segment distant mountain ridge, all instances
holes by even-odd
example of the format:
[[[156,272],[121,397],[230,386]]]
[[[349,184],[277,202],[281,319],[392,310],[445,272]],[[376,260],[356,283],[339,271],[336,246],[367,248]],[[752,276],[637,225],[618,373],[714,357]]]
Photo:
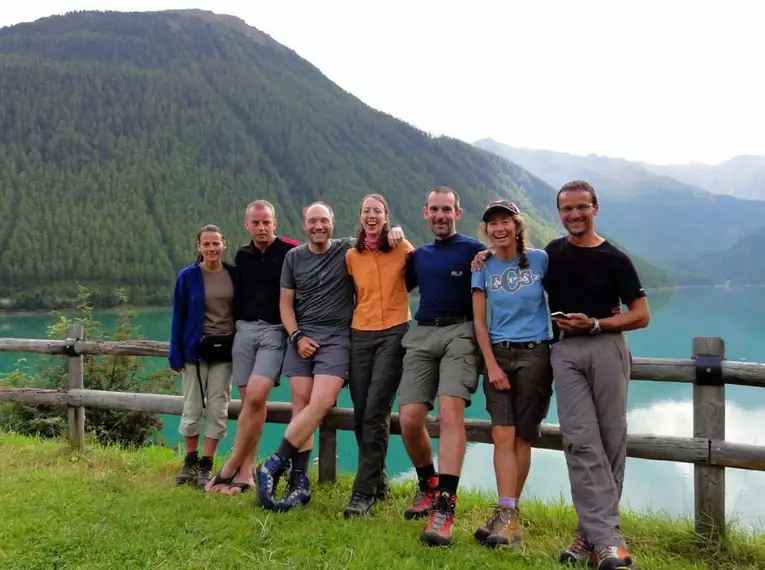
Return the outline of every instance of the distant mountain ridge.
[[[644,167],[657,173],[673,177],[684,182],[697,185],[705,188],[714,193],[723,194],[745,199],[760,200],[765,200],[765,156],[747,155],[740,155],[716,165],[693,163],[685,165],[669,165],[665,166],[644,164]]]
[[[699,186],[677,180],[666,174],[656,173],[645,165],[617,158],[594,156],[580,156],[543,150],[519,149],[488,139],[481,139],[475,145],[511,160],[557,188],[571,179],[585,179],[594,185],[602,205],[597,218],[598,228],[621,243],[628,249],[651,263],[667,269],[677,284],[696,284],[728,281],[736,277],[736,267],[728,266],[712,271],[701,260],[710,253],[725,251],[765,225],[765,201],[753,201],[713,193]]]

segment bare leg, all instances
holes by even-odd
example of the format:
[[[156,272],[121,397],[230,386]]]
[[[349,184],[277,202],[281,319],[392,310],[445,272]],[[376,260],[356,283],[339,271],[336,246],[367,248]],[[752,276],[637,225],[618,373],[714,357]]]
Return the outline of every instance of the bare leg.
[[[460,476],[466,448],[466,434],[464,424],[464,415],[465,403],[463,399],[451,396],[439,396],[439,411],[441,429],[439,451],[439,473]]]
[[[403,442],[406,450],[412,462],[415,467],[423,467],[433,463],[431,439],[426,429],[426,420],[428,410],[426,404],[408,404],[400,407],[400,422]]]
[[[493,456],[498,495],[501,498],[517,498],[516,490],[518,486],[518,472],[519,468],[516,453],[515,445],[516,441],[515,432],[515,427],[495,426],[492,429],[492,436],[494,447],[494,451]]]
[[[295,415],[285,431],[285,439],[301,450],[310,449],[306,444],[310,443],[314,433],[327,413],[335,404],[338,395],[344,384],[344,379],[328,375],[316,375],[311,392],[308,405]]]

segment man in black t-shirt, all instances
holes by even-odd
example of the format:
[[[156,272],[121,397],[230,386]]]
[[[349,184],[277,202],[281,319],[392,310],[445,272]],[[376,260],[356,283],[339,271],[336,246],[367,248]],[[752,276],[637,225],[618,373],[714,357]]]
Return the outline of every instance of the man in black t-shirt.
[[[552,241],[545,248],[549,258],[549,268],[545,283],[556,339],[551,351],[560,426],[574,505],[579,519],[574,540],[561,557],[561,564],[588,560],[600,570],[632,568],[632,561],[620,532],[619,509],[626,459],[627,435],[627,389],[630,376],[630,356],[624,332],[649,326],[650,314],[649,306],[634,265],[625,253],[595,233],[594,218],[598,212],[597,194],[591,185],[583,181],[571,181],[558,191],[557,205],[561,220],[569,235]],[[625,304],[629,311],[620,310]]]

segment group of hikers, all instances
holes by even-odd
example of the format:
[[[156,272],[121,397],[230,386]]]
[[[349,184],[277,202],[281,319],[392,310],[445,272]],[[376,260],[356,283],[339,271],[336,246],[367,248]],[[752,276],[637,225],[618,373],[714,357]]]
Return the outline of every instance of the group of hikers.
[[[175,286],[169,365],[183,375],[184,408],[179,428],[188,451],[176,482],[195,484],[206,491],[232,495],[254,489],[262,508],[282,512],[311,501],[311,484],[307,474],[314,433],[347,384],[353,403],[359,464],[344,517],[364,515],[389,492],[386,464],[391,409],[398,395],[401,436],[418,478],[416,494],[403,514],[406,519],[428,518],[421,540],[430,545],[450,545],[466,444],[464,417],[481,377],[491,426],[498,501],[486,523],[474,532],[477,542],[490,546],[524,546],[518,506],[530,468],[531,448],[549,409],[554,381],[563,446],[578,523],[571,543],[560,556],[561,563],[587,562],[602,570],[630,568],[632,561],[620,531],[619,507],[625,468],[627,436],[626,405],[631,358],[623,332],[648,326],[651,312],[631,258],[595,232],[594,220],[599,208],[595,189],[580,179],[565,184],[557,194],[557,210],[568,235],[551,241],[543,250],[527,247],[525,221],[515,203],[499,200],[485,206],[479,235],[489,245],[456,230],[462,213],[458,191],[442,185],[427,190],[422,213],[435,239],[415,249],[398,226],[391,226],[389,205],[379,193],[365,196],[360,205],[358,234],[352,238],[332,238],[335,221],[332,207],[320,201],[303,208],[304,245],[278,235],[276,213],[269,201],[257,200],[246,206],[244,225],[252,240],[237,250],[233,264],[222,261],[227,241],[218,226],[206,225],[197,233],[198,260],[180,271]],[[253,470],[266,415],[266,401],[283,374],[289,379],[293,414],[278,448]],[[232,381],[239,387],[242,403],[231,455],[217,473],[212,472],[217,443],[225,436]],[[425,419],[438,402],[440,441],[436,471]],[[412,322],[408,292],[419,288],[419,306]],[[199,458],[201,418],[207,419]],[[287,481],[280,497],[276,491],[282,478]]]

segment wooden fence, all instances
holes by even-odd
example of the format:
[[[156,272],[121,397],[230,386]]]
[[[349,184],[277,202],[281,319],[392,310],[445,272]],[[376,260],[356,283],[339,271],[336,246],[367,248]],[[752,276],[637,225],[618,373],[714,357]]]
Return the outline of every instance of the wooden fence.
[[[695,337],[692,342],[691,359],[632,358],[632,380],[693,383],[693,438],[628,434],[628,457],[694,464],[694,509],[696,532],[706,537],[721,537],[725,528],[725,467],[765,471],[765,447],[725,442],[725,385],[765,387],[765,364],[726,361],[724,340],[716,337]],[[0,402],[19,402],[35,404],[69,406],[69,438],[74,449],[83,449],[85,434],[85,408],[115,409],[181,415],[183,406],[182,396],[135,393],[124,393],[83,389],[83,355],[121,355],[167,357],[169,343],[153,341],[91,341],[84,339],[81,325],[71,325],[67,340],[49,340],[0,338],[0,351],[63,355],[69,358],[68,390],[20,388],[0,388]],[[353,410],[334,407],[319,427],[319,481],[334,481],[336,477],[337,430],[354,430]],[[491,443],[491,429],[489,420],[466,420],[467,439],[471,442]],[[534,444],[537,448],[563,450],[558,426],[543,426],[541,438]],[[267,407],[267,422],[287,424],[291,417],[291,404],[270,402]],[[427,428],[431,436],[439,437],[438,418],[429,418]],[[231,400],[229,418],[237,418],[241,409],[241,400]],[[391,434],[401,434],[398,414],[391,416]]]

